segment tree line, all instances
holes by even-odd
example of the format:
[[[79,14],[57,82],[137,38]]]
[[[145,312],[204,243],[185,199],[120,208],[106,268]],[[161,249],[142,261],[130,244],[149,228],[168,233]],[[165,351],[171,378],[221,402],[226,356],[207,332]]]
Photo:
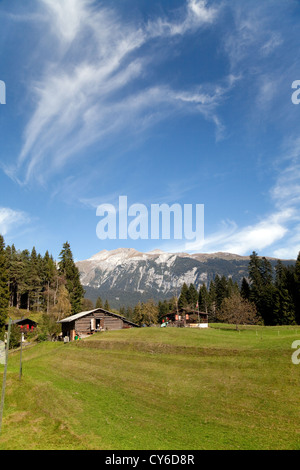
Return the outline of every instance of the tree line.
[[[26,249],[22,251],[16,249],[14,245],[6,246],[3,238],[0,234],[0,333],[3,332],[8,312],[8,306],[29,311],[44,312],[58,320],[81,311],[84,297],[84,290],[81,284],[79,272],[75,264],[69,242],[64,243],[57,263],[47,250],[44,256],[36,252],[35,246],[30,252]]]
[[[175,296],[169,300],[159,301],[157,305],[153,300],[143,303],[139,302],[134,308],[128,307],[122,307],[120,312],[132,321],[139,324],[159,323],[169,314],[182,309],[192,312],[200,311],[209,314],[209,322],[221,322],[241,324],[263,324],[268,326],[277,325],[287,325],[300,324],[300,252],[295,264],[286,266],[279,259],[274,269],[267,257],[261,257],[254,251],[250,256],[247,278],[243,277],[240,285],[229,277],[216,274],[213,280],[197,289],[193,283],[188,286],[185,282],[182,286],[179,297]]]
[[[270,325],[300,324],[300,252],[295,263],[286,267],[279,259],[274,269],[268,259],[253,252],[250,256],[247,278],[243,277],[240,285],[229,277],[216,274],[213,280],[196,288],[194,284],[183,284],[178,299],[175,295],[171,299],[155,302],[151,299],[144,302],[140,302],[133,307],[121,307],[117,313],[140,325],[147,325],[159,323],[169,314],[181,309],[193,311],[198,310],[208,314],[210,322],[218,321],[234,323],[260,323]],[[31,252],[17,250],[14,245],[6,246],[3,238],[0,234],[0,335],[7,320],[8,306],[30,311],[43,312],[56,320],[75,314],[83,310],[90,310],[94,308],[103,308],[108,311],[112,310],[107,299],[103,303],[100,296],[97,300],[95,306],[91,300],[84,298],[84,291],[69,243],[64,243],[57,263],[47,250],[43,257],[33,246]]]

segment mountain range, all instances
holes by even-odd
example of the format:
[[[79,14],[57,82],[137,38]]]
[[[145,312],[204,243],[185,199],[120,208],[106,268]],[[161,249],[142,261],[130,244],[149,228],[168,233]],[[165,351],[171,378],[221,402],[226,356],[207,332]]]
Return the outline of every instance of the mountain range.
[[[195,254],[181,253],[168,253],[158,250],[143,253],[131,248],[121,248],[111,251],[105,250],[101,251],[90,258],[76,263],[80,273],[81,282],[85,290],[85,297],[95,302],[99,295],[104,300],[108,300],[112,308],[118,308],[122,306],[134,306],[137,302],[152,299],[156,301],[160,300],[169,299],[175,295],[179,295],[181,288],[184,282],[188,285],[192,282],[197,289],[204,283],[208,284],[216,275],[230,277],[240,284],[243,277],[248,275],[249,256],[242,256],[234,254],[221,252],[209,254],[199,253]],[[295,260],[281,260],[285,264],[293,264]],[[274,267],[277,261],[273,258],[268,258]]]

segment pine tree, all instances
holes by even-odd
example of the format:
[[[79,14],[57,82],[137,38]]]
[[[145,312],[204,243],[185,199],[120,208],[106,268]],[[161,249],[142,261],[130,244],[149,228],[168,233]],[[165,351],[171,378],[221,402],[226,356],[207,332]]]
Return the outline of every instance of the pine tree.
[[[250,256],[249,268],[250,288],[250,301],[254,302],[259,313],[262,317],[266,325],[271,325],[275,321],[271,319],[273,315],[274,289],[272,283],[272,277],[269,263],[267,262],[266,258],[262,259],[259,258],[256,252],[253,252]]]
[[[228,297],[228,285],[226,277],[224,275],[220,278],[217,274],[215,277],[216,295],[216,307],[217,311],[219,311],[221,307],[221,305],[224,299]]]
[[[286,270],[281,260],[277,260],[277,263],[275,267],[275,284],[277,288],[286,288],[287,284]]]
[[[128,320],[133,321],[133,311],[132,307],[128,306],[125,312],[125,316]]]
[[[188,296],[188,303],[191,308],[194,309],[196,308],[196,305],[198,301],[198,294],[197,290],[194,285],[194,284],[191,283],[189,287]]]
[[[72,308],[72,314],[80,313],[81,308],[82,300],[84,296],[84,290],[80,282],[80,277],[78,269],[74,263],[73,256],[71,250],[70,245],[67,241],[63,246],[63,248],[60,254],[59,269],[60,272],[64,277],[66,281],[66,287],[69,293],[70,297],[70,301]]]
[[[29,263],[29,268],[27,273],[28,295],[29,295],[28,310],[30,309],[30,306],[34,307],[38,312],[40,301],[41,284],[40,271],[40,258],[37,254],[35,247],[33,247],[31,253]]]
[[[188,287],[186,283],[184,283],[181,289],[181,292],[178,301],[178,305],[179,309],[184,308],[186,308],[189,304],[189,291]]]
[[[274,302],[274,307],[273,316],[275,325],[292,325],[296,323],[294,307],[292,300],[287,289],[282,288],[280,289],[276,289],[276,292]]]
[[[56,298],[55,297],[58,292],[57,282],[58,278],[58,274],[57,270],[56,265],[51,255],[50,257],[48,250],[46,252],[43,259],[43,281],[44,289],[43,293],[44,297],[44,306],[46,309],[47,313],[49,313],[51,302],[54,306]]]
[[[259,258],[256,252],[255,251],[250,255],[249,268],[249,276],[251,284],[250,295],[250,300],[253,300],[256,304],[258,308],[259,306],[259,300],[261,296],[263,288],[263,285],[261,269],[261,263]]]
[[[210,302],[209,293],[205,284],[204,284],[200,287],[199,294],[199,311],[206,312],[207,314],[209,310]]]
[[[240,291],[241,295],[244,299],[249,300],[250,296],[250,287],[248,282],[246,278],[244,277],[243,277],[241,285],[241,289]]]
[[[170,311],[170,303],[166,300],[162,301],[164,302],[159,301],[158,304],[158,322],[162,323],[162,319],[168,315]]]
[[[108,301],[106,298],[105,302],[104,307],[105,310],[110,311],[110,306]]]
[[[125,307],[126,306],[122,305],[119,310],[119,314],[124,317],[125,317],[125,312],[126,314],[125,308]]]
[[[211,318],[212,320],[215,319],[216,311],[216,286],[214,281],[213,280],[210,282],[209,291],[209,313],[211,314]]]
[[[29,261],[29,252],[30,251],[26,250],[27,255],[28,255],[26,260],[24,259],[23,252],[21,253],[16,250],[13,244],[10,249],[6,251],[8,259],[9,284],[10,298],[9,303],[10,307],[15,306],[20,309],[22,296],[27,292],[27,282],[28,268],[24,261]]]
[[[140,302],[139,303],[135,305],[133,312],[132,321],[137,324],[141,326],[143,321],[142,306]]]
[[[229,297],[235,294],[240,294],[240,292],[239,287],[237,282],[233,282],[232,278],[230,276],[227,282],[227,297]]]
[[[96,301],[95,308],[103,308],[103,303],[101,297],[99,296]]]

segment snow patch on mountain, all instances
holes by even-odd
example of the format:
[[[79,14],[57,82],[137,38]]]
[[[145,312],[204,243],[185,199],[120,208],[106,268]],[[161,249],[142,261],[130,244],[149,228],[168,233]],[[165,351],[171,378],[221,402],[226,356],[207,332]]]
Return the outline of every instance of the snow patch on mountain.
[[[246,272],[249,258],[227,253],[208,254],[168,253],[158,249],[143,253],[131,248],[121,248],[111,251],[103,250],[87,259],[76,263],[79,270],[83,286],[89,288],[91,292],[105,293],[105,295],[119,297],[123,294],[129,298],[131,294],[137,294],[147,298],[163,298],[160,296],[170,297],[178,295],[184,282],[188,285],[192,283],[197,287],[212,280],[216,273],[223,275],[222,269],[226,266],[226,275],[234,274],[238,281]]]

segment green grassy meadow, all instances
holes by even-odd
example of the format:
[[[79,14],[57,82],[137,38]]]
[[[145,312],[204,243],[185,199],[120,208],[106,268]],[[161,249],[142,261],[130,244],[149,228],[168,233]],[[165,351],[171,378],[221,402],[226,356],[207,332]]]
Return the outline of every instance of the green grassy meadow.
[[[148,450],[245,449],[300,449],[300,397],[300,366],[291,362],[291,343],[300,338],[300,327],[248,327],[237,332],[234,326],[212,325],[209,329],[147,328],[114,331],[96,334],[90,338],[67,344],[45,342],[23,350],[23,376],[19,381],[19,351],[13,352],[9,357],[4,415],[0,445],[0,450],[27,449]],[[4,367],[0,365],[1,386]]]

